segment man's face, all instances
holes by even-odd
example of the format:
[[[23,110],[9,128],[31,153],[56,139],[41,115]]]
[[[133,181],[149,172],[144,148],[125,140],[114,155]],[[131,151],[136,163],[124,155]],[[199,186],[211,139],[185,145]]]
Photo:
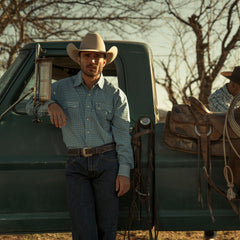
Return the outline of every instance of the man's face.
[[[240,94],[240,85],[238,84],[236,84],[236,95],[239,94]]]
[[[94,79],[99,78],[101,73],[103,70],[103,68],[106,64],[105,54],[103,53],[94,52],[88,51],[84,51],[80,52],[80,57],[78,57],[78,62],[81,68],[82,73],[86,75],[87,77],[94,78]]]

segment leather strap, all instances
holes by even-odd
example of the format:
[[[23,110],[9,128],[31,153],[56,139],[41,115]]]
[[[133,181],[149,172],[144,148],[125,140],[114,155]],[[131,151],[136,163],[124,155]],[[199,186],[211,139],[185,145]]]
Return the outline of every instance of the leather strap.
[[[116,145],[115,143],[111,143],[111,144],[104,145],[97,147],[92,148],[88,148],[70,149],[68,151],[68,155],[71,156],[77,156],[90,157],[94,155],[101,154],[111,151],[116,149]]]
[[[154,123],[150,118],[150,124],[145,128],[143,128],[140,122],[144,115],[136,121],[134,130],[134,134],[132,138],[132,143],[134,154],[134,165],[132,185],[132,199],[131,206],[129,210],[127,229],[125,232],[124,240],[126,235],[128,236],[128,239],[130,239],[130,229],[132,229],[132,225],[135,224],[134,218],[139,216],[138,220],[140,221],[140,214],[138,206],[142,205],[146,207],[145,208],[147,220],[146,220],[149,232],[149,240],[158,239],[158,234],[159,224],[157,212],[157,208],[156,199],[151,194],[151,184],[153,184],[154,168],[154,158],[155,134]],[[147,160],[147,172],[143,171],[142,166],[143,156],[143,152],[142,152],[145,147],[148,149],[148,158],[144,151],[144,160],[148,159]],[[153,204],[154,212],[153,210],[154,215],[152,215],[151,209]],[[155,231],[152,231],[152,226],[155,225]],[[142,145],[142,141],[144,141],[144,146]],[[148,116],[145,117],[149,118]]]

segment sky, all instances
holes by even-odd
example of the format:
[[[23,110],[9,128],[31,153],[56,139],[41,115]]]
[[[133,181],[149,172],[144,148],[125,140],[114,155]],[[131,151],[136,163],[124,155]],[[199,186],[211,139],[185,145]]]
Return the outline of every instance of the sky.
[[[154,31],[149,34],[145,37],[144,38],[140,32],[137,37],[134,35],[130,35],[129,34],[128,39],[124,39],[124,40],[135,41],[146,43],[150,46],[153,55],[153,59],[160,58],[167,54],[168,49],[167,48],[166,44],[167,44],[163,34],[159,31]],[[156,84],[158,107],[165,110],[170,110],[172,105],[169,101],[168,98],[166,91],[158,84]],[[98,33],[106,40],[122,40],[119,36],[113,34],[109,34],[109,32],[104,32],[103,30],[99,29]],[[158,67],[155,63],[154,66],[154,72],[155,76],[159,76],[159,71]],[[0,78],[3,74],[3,72],[0,72]]]
[[[134,41],[138,41],[146,43],[150,46],[151,49],[153,54],[153,58],[155,61],[161,59],[162,59],[168,55],[169,49],[169,40],[167,37],[168,28],[166,26],[162,26],[160,22],[155,22],[155,28],[152,30],[147,32],[147,34],[141,33],[140,32],[136,35],[130,35],[123,39],[125,40]],[[156,85],[158,102],[158,106],[160,109],[169,110],[171,109],[172,105],[168,99],[167,93],[166,92],[164,88],[157,84]],[[99,29],[99,31],[98,31],[103,38],[103,39],[112,40],[121,40],[121,37],[117,36],[116,34],[105,31],[105,33],[103,29]],[[162,76],[160,67],[155,63],[154,64],[154,72],[156,77],[159,78]],[[225,82],[224,78],[220,76],[218,81],[215,82],[219,83],[214,85],[214,89],[218,88],[219,87]],[[189,16],[187,12],[185,16]]]
[[[167,40],[162,32],[162,30],[158,29],[160,30],[153,31],[146,35],[148,36],[142,36],[140,33],[137,37],[134,35],[129,35],[128,38],[123,40],[142,42],[148,44],[151,49],[154,62],[158,58],[162,58],[167,55],[169,50],[168,48],[168,44]],[[157,97],[158,103],[158,108],[165,110],[170,110],[172,106],[171,102],[168,99],[167,93],[163,87],[158,84],[156,84]],[[104,38],[108,40],[122,40],[121,38],[113,34],[114,35],[110,35],[108,34],[110,33],[99,30],[99,34]],[[159,77],[159,68],[158,66],[155,62],[153,66],[154,70],[154,73],[155,77]]]

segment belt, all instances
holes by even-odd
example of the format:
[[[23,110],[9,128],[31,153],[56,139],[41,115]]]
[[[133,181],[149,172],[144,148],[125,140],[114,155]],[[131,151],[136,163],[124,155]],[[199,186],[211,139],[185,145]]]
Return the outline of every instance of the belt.
[[[90,148],[84,147],[86,148],[73,149],[69,149],[68,151],[68,155],[71,156],[77,156],[90,157],[97,154],[101,154],[110,151],[115,150],[116,145],[114,144],[116,143],[112,143],[110,144],[104,145],[97,147]]]

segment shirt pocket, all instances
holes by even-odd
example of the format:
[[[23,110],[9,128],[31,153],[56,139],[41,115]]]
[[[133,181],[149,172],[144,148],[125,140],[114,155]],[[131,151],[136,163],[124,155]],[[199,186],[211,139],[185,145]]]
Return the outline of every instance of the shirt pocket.
[[[69,116],[75,117],[73,116],[78,115],[79,111],[79,106],[80,106],[79,102],[75,101],[67,101],[69,102],[65,102],[63,106],[63,109],[65,113]]]
[[[96,103],[95,104],[95,111],[98,118],[102,120],[106,120],[111,121],[113,117],[113,113],[112,106],[104,103],[98,102]]]

